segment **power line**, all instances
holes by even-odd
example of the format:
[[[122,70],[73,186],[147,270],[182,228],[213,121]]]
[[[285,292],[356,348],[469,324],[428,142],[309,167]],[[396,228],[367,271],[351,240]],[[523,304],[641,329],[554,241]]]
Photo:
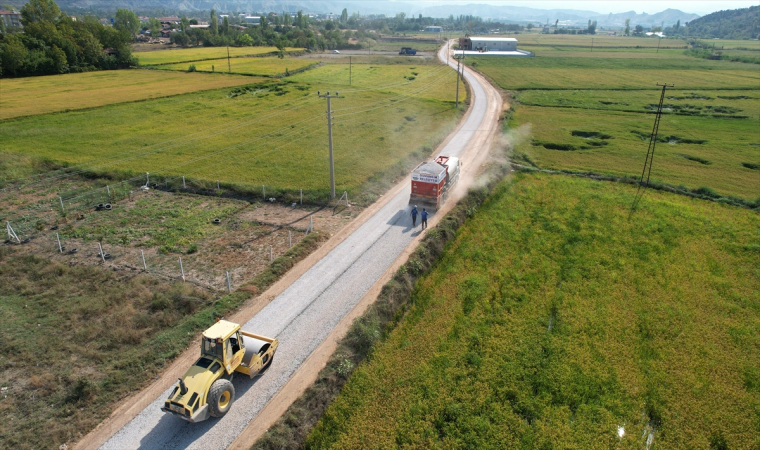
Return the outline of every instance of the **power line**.
[[[657,83],[657,86],[662,86],[662,90],[654,123],[644,164],[639,182],[638,189],[631,208],[630,215],[636,208],[640,200],[643,195],[642,186],[648,187],[650,178],[654,155],[662,112],[662,108],[666,89],[668,86],[673,87],[673,84],[663,84]],[[644,178],[646,175],[646,182],[644,182]]]

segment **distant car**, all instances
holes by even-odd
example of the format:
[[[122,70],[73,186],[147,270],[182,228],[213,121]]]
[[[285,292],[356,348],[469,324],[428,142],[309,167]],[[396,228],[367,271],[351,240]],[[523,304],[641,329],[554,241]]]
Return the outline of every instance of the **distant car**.
[[[333,50],[334,55],[335,54],[339,54],[340,52],[337,50]]]

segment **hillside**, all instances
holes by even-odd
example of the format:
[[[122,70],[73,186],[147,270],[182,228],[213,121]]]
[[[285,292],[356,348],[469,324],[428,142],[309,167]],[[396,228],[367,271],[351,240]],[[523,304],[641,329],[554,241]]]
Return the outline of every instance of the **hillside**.
[[[719,11],[689,22],[683,31],[688,36],[707,38],[736,39],[756,39],[760,37],[760,6],[753,6],[749,8],[731,10]]]

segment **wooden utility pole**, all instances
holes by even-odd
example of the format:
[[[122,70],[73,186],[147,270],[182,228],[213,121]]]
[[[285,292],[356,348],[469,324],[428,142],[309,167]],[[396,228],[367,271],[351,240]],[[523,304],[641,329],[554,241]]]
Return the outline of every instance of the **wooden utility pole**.
[[[332,125],[332,120],[331,99],[340,97],[337,91],[333,96],[328,92],[323,96],[318,90],[318,96],[327,99],[327,109],[328,127],[329,149],[330,176],[331,190],[331,199],[335,199],[335,188],[334,167],[333,148]]]
[[[231,66],[230,59],[229,46],[227,46],[228,64],[228,73],[231,73]]]

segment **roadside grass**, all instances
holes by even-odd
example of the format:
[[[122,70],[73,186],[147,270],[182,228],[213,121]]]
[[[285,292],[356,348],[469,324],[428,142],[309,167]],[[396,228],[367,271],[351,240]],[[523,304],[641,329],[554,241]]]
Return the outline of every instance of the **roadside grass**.
[[[0,131],[5,137],[1,149],[3,153],[27,155],[64,164],[86,164],[95,172],[108,175],[151,173],[163,177],[173,177],[174,186],[183,175],[213,183],[217,180],[233,185],[326,191],[329,181],[324,101],[316,97],[316,91],[343,88],[327,79],[323,83],[294,82],[253,84],[232,89],[220,89],[164,99],[108,106],[93,110],[24,118],[0,123]],[[453,126],[460,113],[453,105],[455,75],[440,66],[421,65],[415,69],[390,67],[392,75],[382,74],[355,92],[344,92],[332,102],[336,118],[334,127],[336,188],[351,192],[371,178],[389,168],[412,151],[430,147],[432,138]],[[379,86],[373,83],[386,83],[394,86]],[[321,68],[298,75],[318,72]]]
[[[59,112],[64,112],[115,104],[167,97],[199,91],[216,89],[247,84],[258,81],[247,77],[224,76],[220,77],[194,73],[179,73],[138,70],[116,70],[82,73],[8,79],[3,79],[2,94],[0,98],[0,120],[23,116],[28,116]]]
[[[0,334],[2,338],[0,362],[0,384],[3,398],[0,409],[6,419],[0,426],[0,445],[4,448],[57,448],[62,444],[75,442],[107,417],[117,402],[147,386],[167,364],[191,344],[199,332],[270,286],[290,268],[317,248],[327,237],[322,233],[314,231],[239,289],[221,298],[215,298],[211,292],[194,289],[190,284],[162,282],[146,276],[122,276],[98,267],[72,266],[25,254],[10,246],[0,246]]]
[[[432,271],[418,282],[412,298],[414,304],[396,329],[375,347],[368,362],[359,365],[308,439],[307,448],[403,447],[520,448],[578,447],[583,448],[642,448],[651,432],[655,448],[707,448],[723,441],[727,448],[751,448],[760,444],[760,372],[760,257],[757,230],[760,223],[756,212],[647,190],[638,209],[629,220],[629,209],[637,190],[633,186],[560,176],[519,174],[499,187],[459,232]]]
[[[135,52],[132,54],[137,57],[140,65],[147,66],[199,61],[225,58],[229,57],[227,51],[228,49],[230,57],[261,56],[278,52],[276,47],[257,47],[230,47],[229,49],[225,47],[204,47],[186,48],[164,49],[155,51]],[[294,52],[303,51],[303,49],[295,48],[285,48],[284,52]]]
[[[241,74],[257,76],[270,77],[278,75],[284,75],[289,72],[297,71],[319,63],[310,60],[287,57],[282,59],[270,57],[264,58],[241,58],[229,59],[229,68],[227,58],[207,60],[193,63],[197,72],[211,72],[228,73],[228,69],[232,74]],[[188,63],[182,63],[178,64],[168,64],[159,66],[155,68],[166,70],[171,70],[188,71]]]

